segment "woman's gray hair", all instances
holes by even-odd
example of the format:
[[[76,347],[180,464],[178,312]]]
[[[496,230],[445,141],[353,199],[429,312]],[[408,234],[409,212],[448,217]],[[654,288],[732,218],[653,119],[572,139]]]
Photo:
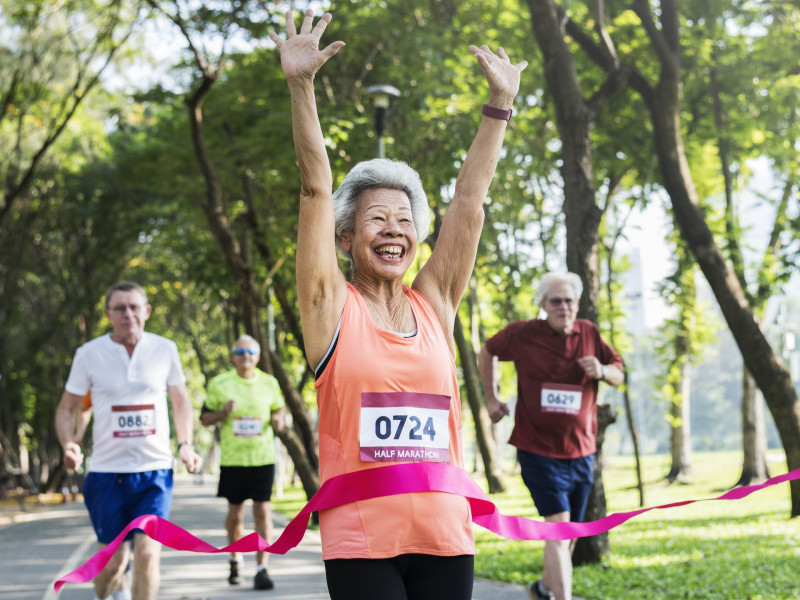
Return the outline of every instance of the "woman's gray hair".
[[[565,284],[571,286],[575,294],[576,299],[581,297],[583,288],[583,284],[580,278],[577,274],[570,272],[547,272],[540,280],[538,286],[539,300],[541,302],[545,300],[552,286],[558,284]]]
[[[245,334],[239,337],[233,344],[230,349],[232,354],[236,349],[237,345],[243,342],[247,342],[250,346],[255,346],[259,354],[261,353],[261,349],[260,345],[256,339],[249,335]]]
[[[341,248],[341,239],[343,234],[353,232],[355,215],[358,208],[358,200],[363,192],[370,189],[391,189],[402,190],[407,196],[410,202],[413,222],[417,233],[417,242],[421,243],[428,235],[431,217],[428,202],[418,173],[406,163],[387,159],[372,159],[355,165],[338,188],[333,194],[333,203],[335,222],[336,247],[340,255],[352,263],[352,255]]]

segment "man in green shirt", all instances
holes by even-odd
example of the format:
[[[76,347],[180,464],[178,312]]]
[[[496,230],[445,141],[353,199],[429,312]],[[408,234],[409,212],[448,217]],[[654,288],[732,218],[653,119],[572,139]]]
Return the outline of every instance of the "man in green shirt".
[[[285,402],[276,379],[256,368],[260,357],[260,346],[252,336],[243,335],[232,345],[231,354],[235,368],[215,376],[209,383],[206,400],[202,408],[201,421],[204,426],[220,424],[221,467],[217,496],[228,499],[228,511],[225,523],[229,544],[243,538],[244,501],[252,498],[255,529],[267,542],[271,540],[272,526],[269,502],[275,474],[275,449],[273,429],[281,429]],[[268,552],[258,551],[256,555],[257,569],[254,581],[255,589],[272,589],[274,584],[267,572]],[[240,583],[238,553],[231,553],[229,583],[234,586]]]

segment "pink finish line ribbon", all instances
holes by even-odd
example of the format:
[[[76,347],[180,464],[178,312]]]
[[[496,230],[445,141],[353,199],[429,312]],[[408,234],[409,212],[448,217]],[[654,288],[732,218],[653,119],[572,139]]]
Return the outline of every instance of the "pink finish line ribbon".
[[[57,580],[54,586],[56,592],[67,582],[85,582],[94,578],[103,568],[131,530],[139,529],[158,542],[173,549],[204,553],[219,553],[265,551],[276,554],[283,554],[297,546],[304,536],[311,513],[362,500],[405,493],[436,491],[464,496],[470,504],[473,522],[505,538],[516,540],[564,540],[596,535],[611,530],[637,515],[653,510],[670,508],[708,500],[738,500],[764,488],[785,482],[800,479],[800,469],[772,478],[761,484],[735,488],[716,498],[682,501],[620,513],[614,513],[596,521],[584,522],[544,522],[523,517],[502,515],[475,481],[462,469],[443,463],[409,463],[383,466],[337,476],[326,481],[301,511],[288,524],[278,539],[271,545],[254,532],[227,546],[218,548],[198,538],[175,524],[154,515],[144,515],[132,520],[115,539],[78,568]]]

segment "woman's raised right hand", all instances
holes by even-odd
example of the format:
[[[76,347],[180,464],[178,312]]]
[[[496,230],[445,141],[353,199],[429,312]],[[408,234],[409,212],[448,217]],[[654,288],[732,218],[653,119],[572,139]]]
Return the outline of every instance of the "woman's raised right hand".
[[[325,13],[313,27],[313,9],[306,9],[300,31],[297,34],[291,10],[285,13],[286,21],[286,40],[283,39],[273,32],[269,33],[270,38],[281,51],[281,65],[287,80],[306,79],[312,80],[315,74],[328,59],[337,53],[339,49],[346,44],[341,41],[333,42],[320,51],[319,44],[321,37],[332,17],[331,13]]]

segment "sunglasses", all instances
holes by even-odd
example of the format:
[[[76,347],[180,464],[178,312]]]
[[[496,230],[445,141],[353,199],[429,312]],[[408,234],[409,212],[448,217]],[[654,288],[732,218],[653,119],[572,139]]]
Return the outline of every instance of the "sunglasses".
[[[249,349],[251,348],[245,349],[239,348],[235,350],[232,352],[236,355],[240,356],[246,354],[251,355],[255,355],[259,353],[259,351],[255,349]]]
[[[562,304],[571,305],[577,300],[573,298],[548,298],[547,301],[550,306],[556,307]]]

